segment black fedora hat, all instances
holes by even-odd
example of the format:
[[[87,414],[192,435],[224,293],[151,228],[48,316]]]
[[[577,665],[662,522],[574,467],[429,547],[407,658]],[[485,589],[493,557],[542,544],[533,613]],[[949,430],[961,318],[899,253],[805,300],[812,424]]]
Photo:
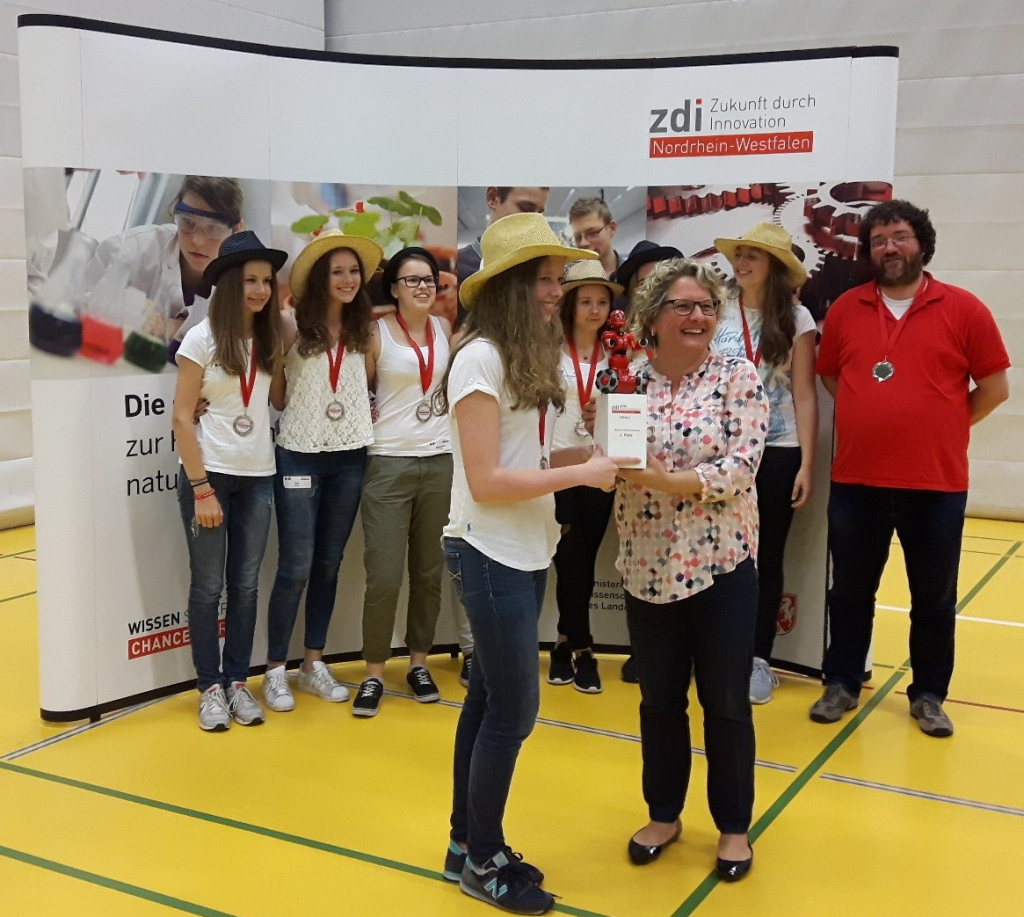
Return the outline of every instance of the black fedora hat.
[[[228,236],[221,245],[218,256],[207,267],[204,272],[204,278],[208,283],[216,284],[225,270],[249,261],[260,260],[269,261],[275,272],[279,271],[289,257],[285,251],[266,248],[252,230],[245,230]]]
[[[439,267],[433,254],[424,248],[413,246],[402,249],[395,253],[386,264],[381,277],[382,295],[393,304],[397,304],[397,299],[391,294],[391,286],[396,282],[398,270],[403,263],[411,259],[421,260],[429,265],[436,280],[439,275]]]
[[[681,251],[671,246],[661,246],[648,240],[641,240],[633,246],[628,257],[617,269],[614,280],[628,290],[630,280],[638,269],[645,264],[676,258],[684,257]]]

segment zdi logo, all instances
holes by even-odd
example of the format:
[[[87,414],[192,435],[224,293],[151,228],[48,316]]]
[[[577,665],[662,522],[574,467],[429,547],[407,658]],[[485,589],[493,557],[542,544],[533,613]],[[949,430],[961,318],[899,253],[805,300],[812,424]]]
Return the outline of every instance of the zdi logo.
[[[702,128],[702,108],[703,100],[698,98],[694,100],[687,99],[681,107],[673,109],[651,109],[652,122],[649,133],[654,134],[699,132]]]

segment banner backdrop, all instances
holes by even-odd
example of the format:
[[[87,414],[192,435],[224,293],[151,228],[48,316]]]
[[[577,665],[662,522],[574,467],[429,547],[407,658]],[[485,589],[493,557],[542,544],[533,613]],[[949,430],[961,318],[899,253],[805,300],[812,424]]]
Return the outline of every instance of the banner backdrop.
[[[193,678],[186,621],[187,554],[174,491],[178,467],[170,421],[176,340],[205,314],[205,300],[182,301],[181,270],[204,253],[181,249],[169,209],[187,176],[204,176],[219,194],[238,195],[243,224],[293,255],[324,225],[377,237],[389,255],[409,243],[430,247],[450,277],[440,310],[454,315],[456,275],[494,211],[492,190],[544,192],[543,210],[557,233],[573,238],[567,211],[579,197],[601,197],[612,207],[619,260],[641,237],[672,245],[731,274],[712,242],[768,219],[790,231],[811,278],[801,297],[819,321],[836,295],[857,280],[853,261],[860,212],[891,193],[897,71],[895,48],[836,49],[696,59],[546,62],[406,59],[314,53],[206,39],[62,17],[22,16],[19,34],[32,353],[42,715],[50,720],[88,716],[185,685]],[[798,512],[790,539],[776,662],[803,671],[818,671],[824,639],[825,503],[831,447],[831,402],[822,396],[823,421],[813,504]],[[362,547],[358,524],[346,552],[327,654],[358,654],[361,645]],[[621,589],[614,567],[615,537],[606,537],[592,607],[596,643],[613,647],[627,644]],[[273,531],[261,578],[261,612],[252,662],[261,664],[266,650],[265,606],[277,562]],[[554,637],[554,588],[550,588],[539,637]],[[443,609],[436,643],[454,643],[453,618]]]

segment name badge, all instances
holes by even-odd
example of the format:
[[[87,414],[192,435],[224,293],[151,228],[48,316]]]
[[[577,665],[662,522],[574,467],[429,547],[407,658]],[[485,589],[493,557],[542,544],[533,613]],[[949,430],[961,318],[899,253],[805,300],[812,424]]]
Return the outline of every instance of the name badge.
[[[290,475],[283,476],[283,485],[285,489],[309,489],[312,485],[312,481],[311,476],[307,475],[298,476]]]

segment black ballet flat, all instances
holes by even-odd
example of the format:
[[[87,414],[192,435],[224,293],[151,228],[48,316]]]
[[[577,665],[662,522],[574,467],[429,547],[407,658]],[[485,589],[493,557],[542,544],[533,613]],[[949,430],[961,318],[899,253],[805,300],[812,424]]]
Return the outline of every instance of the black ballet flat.
[[[751,870],[753,859],[753,851],[751,846],[751,854],[749,858],[744,860],[728,860],[721,858],[717,858],[716,869],[718,877],[723,881],[728,882],[737,882],[746,876]]]
[[[639,866],[646,865],[657,859],[665,848],[678,840],[681,835],[681,822],[677,821],[675,833],[666,841],[658,845],[643,845],[631,838],[628,845],[628,854],[632,863]]]

